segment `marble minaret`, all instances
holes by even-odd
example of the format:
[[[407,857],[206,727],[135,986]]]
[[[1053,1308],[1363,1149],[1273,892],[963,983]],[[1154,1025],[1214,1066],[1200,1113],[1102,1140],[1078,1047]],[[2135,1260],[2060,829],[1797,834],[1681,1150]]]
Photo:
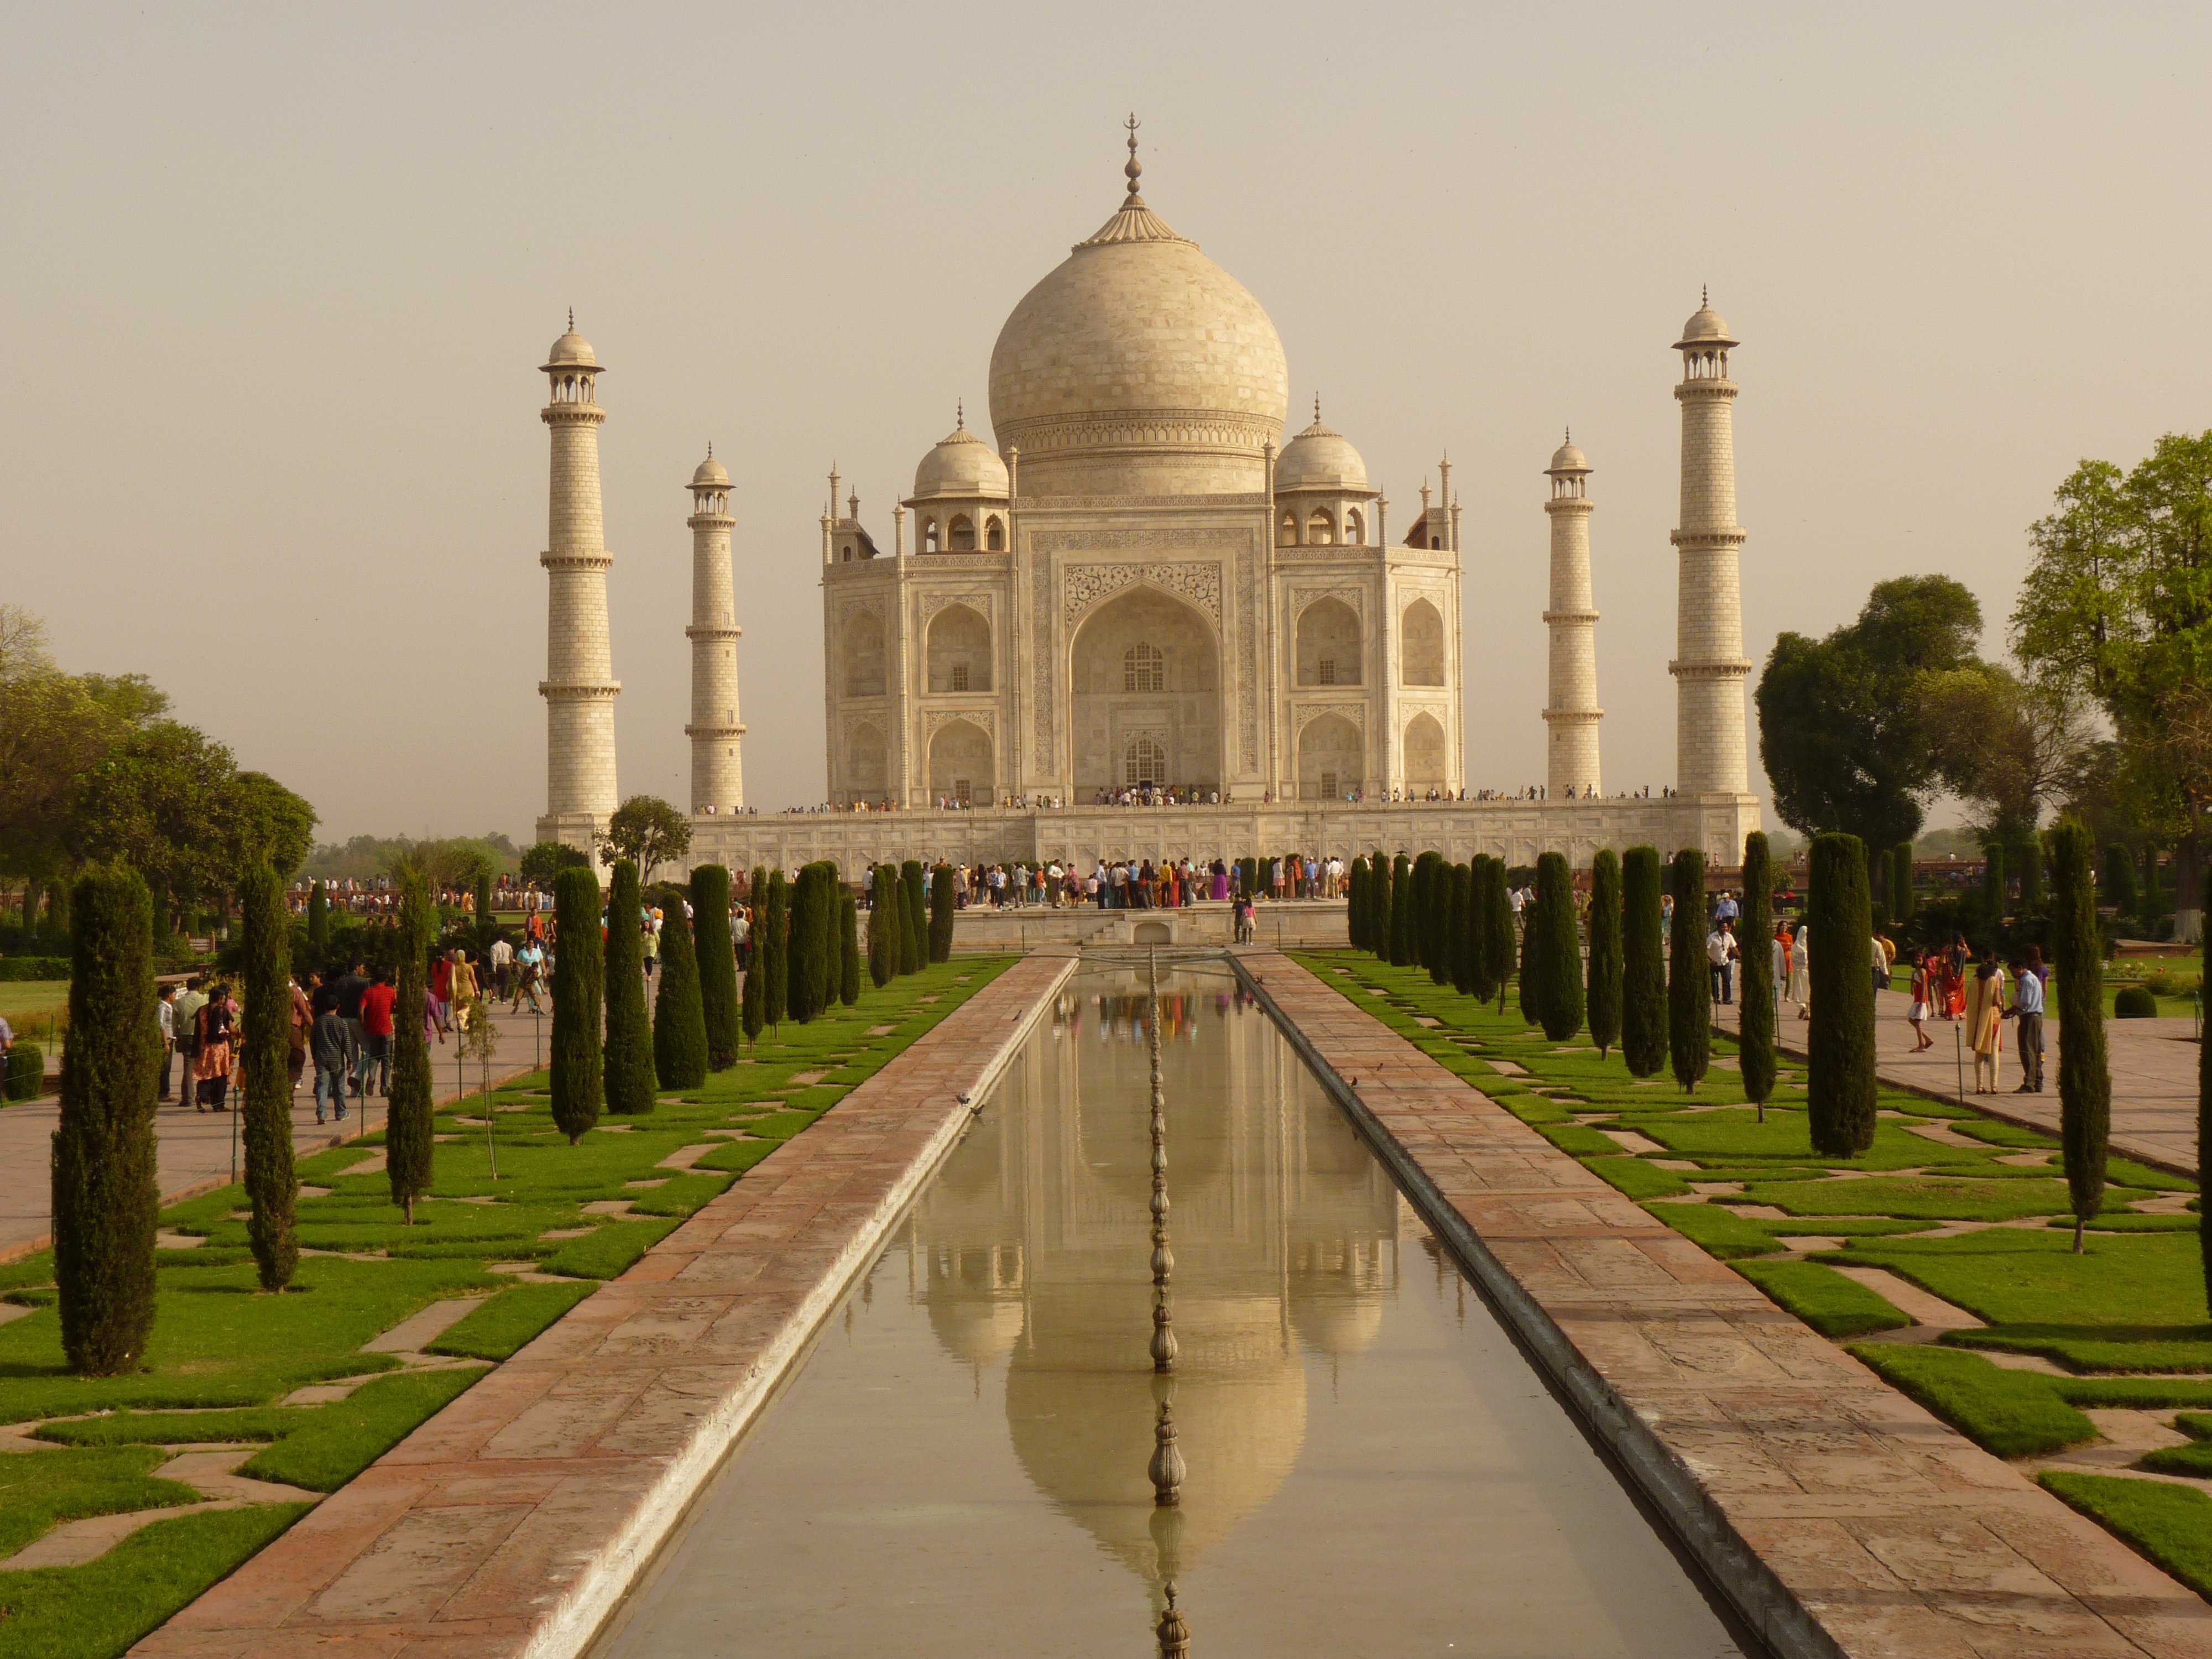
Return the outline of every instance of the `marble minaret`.
[[[1547,724],[1547,793],[1555,799],[1601,793],[1601,775],[1595,629],[1598,617],[1594,603],[1589,524],[1594,506],[1586,495],[1586,479],[1591,469],[1569,434],[1546,470],[1553,489],[1545,509],[1551,520],[1550,604],[1543,617],[1549,629],[1549,702],[1542,714]]]
[[[548,807],[536,826],[538,841],[563,842],[588,851],[617,805],[614,701],[621,688],[611,674],[606,574],[612,561],[605,546],[598,436],[605,410],[596,403],[595,379],[602,371],[588,343],[574,331],[573,313],[568,331],[555,343],[542,369],[550,382],[551,400],[541,414],[551,434],[548,548],[540,556],[550,579],[548,672],[539,688],[548,706]]]
[[[744,728],[738,721],[737,643],[743,631],[734,623],[732,538],[734,521],[729,512],[730,480],[725,468],[713,458],[712,447],[690,483],[694,512],[687,521],[693,533],[692,623],[684,630],[691,643],[691,719],[684,729],[691,743],[690,810],[693,815],[728,815],[742,811],[744,803],[740,744]]]
[[[1704,302],[1674,348],[1683,353],[1684,378],[1674,392],[1682,409],[1680,526],[1670,538],[1679,550],[1677,653],[1668,668],[1678,682],[1677,788],[1683,795],[1744,795],[1748,793],[1745,683],[1752,666],[1743,653],[1739,553],[1745,537],[1737,521],[1732,413],[1738,387],[1729,377],[1729,350],[1735,345],[1723,319]]]

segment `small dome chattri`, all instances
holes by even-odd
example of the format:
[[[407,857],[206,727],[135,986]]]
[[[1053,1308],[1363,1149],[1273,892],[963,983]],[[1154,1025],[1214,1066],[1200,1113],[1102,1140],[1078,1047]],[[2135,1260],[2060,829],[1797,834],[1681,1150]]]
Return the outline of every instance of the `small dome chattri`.
[[[546,365],[547,368],[566,367],[599,368],[592,347],[574,328],[572,317],[569,329],[553,343]]]
[[[1364,491],[1370,488],[1363,459],[1349,441],[1321,422],[1317,404],[1314,422],[1289,441],[1280,453],[1276,462],[1275,487],[1278,492],[1307,489],[1322,489]]]
[[[955,429],[925,455],[917,469],[913,494],[915,498],[951,495],[1007,497],[1011,491],[1008,470],[995,451],[964,427],[964,410]]]
[[[730,482],[729,476],[721,464],[714,459],[711,453],[696,471],[691,483],[693,488],[716,487],[727,486]]]
[[[1701,344],[1723,346],[1733,346],[1738,343],[1731,336],[1726,321],[1711,307],[1708,296],[1701,295],[1701,307],[1686,323],[1678,348]]]
[[[1573,444],[1570,434],[1554,454],[1546,470],[1548,474],[1586,473],[1591,471],[1583,452]]]

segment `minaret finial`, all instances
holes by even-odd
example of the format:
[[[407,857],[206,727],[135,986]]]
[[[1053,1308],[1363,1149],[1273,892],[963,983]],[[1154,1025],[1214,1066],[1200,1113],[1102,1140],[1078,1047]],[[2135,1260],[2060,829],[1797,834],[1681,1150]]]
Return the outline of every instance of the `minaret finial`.
[[[956,429],[964,428],[964,397],[956,400]]]
[[[1127,180],[1127,194],[1129,202],[1133,203],[1139,199],[1139,181],[1143,168],[1136,158],[1138,144],[1136,134],[1140,125],[1132,112],[1126,124],[1129,156],[1124,169]]]
[[[568,329],[569,332],[574,332],[574,319],[573,304],[568,309]]]
[[[1314,402],[1314,418],[1316,424],[1320,423],[1322,416],[1320,395],[1316,392]]]
[[[1565,428],[1564,437],[1565,441],[1567,444],[1571,445],[1571,423]]]
[[[1701,283],[1701,307],[1709,307],[1710,302],[1709,293],[1709,285]]]
[[[711,459],[713,457],[713,444],[711,439],[708,442],[707,450],[708,459]]]

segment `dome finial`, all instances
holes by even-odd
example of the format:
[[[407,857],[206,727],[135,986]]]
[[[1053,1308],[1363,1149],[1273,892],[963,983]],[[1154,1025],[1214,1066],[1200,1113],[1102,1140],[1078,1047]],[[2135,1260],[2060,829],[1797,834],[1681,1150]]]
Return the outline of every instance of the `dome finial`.
[[[574,322],[573,304],[568,309],[568,327],[569,331],[573,332],[574,328]]]
[[[956,430],[964,429],[964,397],[956,400]]]
[[[1321,402],[1320,395],[1316,392],[1314,401],[1314,418],[1316,424],[1320,422],[1322,418]]]
[[[1709,285],[1701,283],[1701,306],[1710,306]]]
[[[713,459],[713,444],[711,439],[708,445],[707,453],[709,459]]]
[[[1139,198],[1139,181],[1143,168],[1136,158],[1138,144],[1136,134],[1140,125],[1132,112],[1126,124],[1129,158],[1123,169],[1128,180],[1127,195],[1130,201],[1134,203]]]

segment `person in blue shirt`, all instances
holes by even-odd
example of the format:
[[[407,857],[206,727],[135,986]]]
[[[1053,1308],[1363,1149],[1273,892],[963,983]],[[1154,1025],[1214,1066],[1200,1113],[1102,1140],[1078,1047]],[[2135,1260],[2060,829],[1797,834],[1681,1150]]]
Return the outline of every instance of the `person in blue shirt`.
[[[2044,1024],[2046,1005],[2046,969],[2039,947],[2030,945],[2024,957],[2013,964],[2016,981],[2014,1006],[2006,1017],[2019,1019],[2019,1051],[2024,1080],[2014,1092],[2044,1092]]]

